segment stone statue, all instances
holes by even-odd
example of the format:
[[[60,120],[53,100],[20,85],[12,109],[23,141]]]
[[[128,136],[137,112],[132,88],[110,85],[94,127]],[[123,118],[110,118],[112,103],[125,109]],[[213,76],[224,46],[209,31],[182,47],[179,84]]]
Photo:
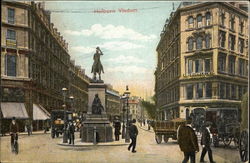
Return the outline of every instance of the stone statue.
[[[104,110],[104,109],[98,96],[98,94],[95,94],[95,97],[92,104],[92,114],[101,114]]]
[[[99,75],[99,80],[101,80],[101,72],[104,73],[103,67],[100,60],[100,55],[104,55],[103,54],[99,47],[97,47],[96,50],[96,52],[93,57],[94,62],[92,66],[92,70],[91,73],[94,73],[93,80],[96,81],[96,73],[100,74]]]

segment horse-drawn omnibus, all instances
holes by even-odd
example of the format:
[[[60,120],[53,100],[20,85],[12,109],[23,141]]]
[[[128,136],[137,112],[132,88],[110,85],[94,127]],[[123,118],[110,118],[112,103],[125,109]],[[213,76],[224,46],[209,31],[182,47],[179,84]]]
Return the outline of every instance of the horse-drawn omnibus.
[[[213,136],[213,143],[216,148],[218,146],[220,141],[222,141],[223,142],[225,146],[229,146],[233,140],[236,146],[238,146],[239,140],[239,132],[240,126],[239,119],[238,108],[207,108],[205,109],[201,108],[197,108],[193,110],[192,110],[191,114],[192,120],[192,127],[195,128],[196,132],[200,132],[201,128],[205,123],[209,123],[211,124],[211,128],[210,130]]]

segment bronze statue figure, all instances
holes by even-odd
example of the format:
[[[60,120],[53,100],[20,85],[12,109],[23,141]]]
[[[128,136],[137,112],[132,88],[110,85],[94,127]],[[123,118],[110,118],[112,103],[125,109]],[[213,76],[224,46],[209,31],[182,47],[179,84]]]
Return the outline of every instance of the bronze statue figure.
[[[92,114],[101,114],[104,110],[104,109],[98,96],[98,94],[95,94],[95,97],[92,104]]]
[[[93,57],[94,62],[92,66],[92,70],[91,73],[94,73],[93,80],[97,81],[96,80],[96,73],[100,74],[99,75],[99,80],[101,80],[101,72],[104,73],[103,67],[100,60],[100,56],[103,55],[103,54],[99,47],[97,47],[96,50],[96,52]]]

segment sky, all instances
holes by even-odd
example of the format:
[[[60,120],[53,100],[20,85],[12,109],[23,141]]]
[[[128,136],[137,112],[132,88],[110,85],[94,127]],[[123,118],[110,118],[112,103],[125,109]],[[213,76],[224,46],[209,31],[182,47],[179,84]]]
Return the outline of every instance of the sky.
[[[166,21],[173,9],[173,2],[175,10],[178,6],[180,2],[175,2],[161,1],[157,2],[145,1],[101,1],[75,1],[71,2],[61,1],[50,1],[45,3],[45,8],[51,11],[51,21],[61,34],[69,45],[69,53],[76,64],[81,66],[89,77],[92,77],[91,70],[95,49],[98,45],[103,53],[101,60],[105,73],[101,75],[104,82],[112,85],[114,89],[118,90],[122,94],[125,90],[127,84],[132,95],[144,98],[151,97],[154,93],[154,85],[155,81],[154,72],[156,68],[157,61],[156,50],[157,45],[160,39],[160,34]]]

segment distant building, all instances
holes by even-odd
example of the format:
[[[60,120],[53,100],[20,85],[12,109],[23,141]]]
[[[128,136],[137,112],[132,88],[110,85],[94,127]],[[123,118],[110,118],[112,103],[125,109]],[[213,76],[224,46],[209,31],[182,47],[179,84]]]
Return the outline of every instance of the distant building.
[[[107,88],[106,89],[106,112],[109,117],[109,118],[112,122],[116,116],[120,117],[120,112],[121,104],[119,92],[113,89],[112,85],[108,84],[106,84]]]
[[[157,49],[158,56],[157,67],[155,73],[155,90],[157,101],[157,107],[160,108],[160,119],[166,120],[179,117],[186,118],[193,109],[200,108],[222,107],[239,108],[242,95],[247,92],[248,80],[248,37],[249,33],[248,20],[247,5],[235,3],[221,2],[183,2],[177,10],[171,14],[170,18],[166,20]]]
[[[69,74],[70,78],[69,87],[69,95],[74,97],[72,103],[70,104],[71,106],[71,110],[75,112],[83,114],[83,113],[87,113],[88,105],[88,87],[90,80],[90,78],[85,74],[85,70],[83,69],[79,66],[75,65],[75,61],[73,60],[70,61]]]

